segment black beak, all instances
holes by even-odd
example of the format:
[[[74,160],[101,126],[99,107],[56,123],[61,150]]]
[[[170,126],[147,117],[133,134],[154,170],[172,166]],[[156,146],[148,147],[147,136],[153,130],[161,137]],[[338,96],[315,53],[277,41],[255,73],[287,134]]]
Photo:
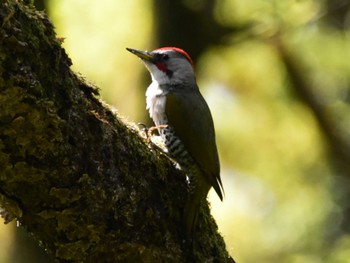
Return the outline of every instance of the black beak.
[[[154,56],[147,51],[143,51],[135,49],[130,48],[126,48],[127,50],[137,56],[143,60],[152,62],[153,60],[154,62]]]

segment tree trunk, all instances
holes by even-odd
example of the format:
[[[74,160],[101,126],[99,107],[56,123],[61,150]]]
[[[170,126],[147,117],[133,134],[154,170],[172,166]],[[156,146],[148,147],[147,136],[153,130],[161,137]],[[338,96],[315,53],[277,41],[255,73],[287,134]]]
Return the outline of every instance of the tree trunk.
[[[192,242],[186,241],[182,220],[182,212],[187,193],[186,178],[166,156],[149,146],[136,127],[117,116],[114,110],[99,100],[97,90],[70,70],[71,62],[54,33],[52,24],[44,13],[39,12],[19,1],[2,0],[0,10],[1,31],[0,36],[0,205],[3,209],[1,213],[7,222],[15,219],[39,240],[41,244],[61,262],[231,262],[222,238],[217,232],[217,227],[212,217],[207,203],[202,205],[196,239]]]

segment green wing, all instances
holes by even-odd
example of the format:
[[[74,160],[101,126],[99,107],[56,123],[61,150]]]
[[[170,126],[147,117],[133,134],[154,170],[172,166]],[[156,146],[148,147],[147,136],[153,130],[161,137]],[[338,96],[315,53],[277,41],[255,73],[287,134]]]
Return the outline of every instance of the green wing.
[[[222,186],[220,175],[220,167],[217,149],[215,139],[215,132],[212,117],[208,106],[204,99],[198,90],[185,91],[177,90],[176,93],[171,93],[167,94],[166,106],[165,110],[169,123],[174,129],[176,134],[184,144],[187,150],[199,165],[211,186],[213,186],[221,200],[223,199],[221,190]]]

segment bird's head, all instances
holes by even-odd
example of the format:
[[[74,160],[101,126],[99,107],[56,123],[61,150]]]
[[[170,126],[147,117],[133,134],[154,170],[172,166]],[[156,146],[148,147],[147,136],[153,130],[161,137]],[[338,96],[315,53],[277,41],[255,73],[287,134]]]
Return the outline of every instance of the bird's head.
[[[183,50],[179,48],[173,47],[165,47],[157,49],[150,52],[127,48],[127,50],[139,57],[144,62],[150,73],[152,77],[153,81],[157,81],[159,85],[178,84],[195,84],[195,78],[193,62],[189,55]]]

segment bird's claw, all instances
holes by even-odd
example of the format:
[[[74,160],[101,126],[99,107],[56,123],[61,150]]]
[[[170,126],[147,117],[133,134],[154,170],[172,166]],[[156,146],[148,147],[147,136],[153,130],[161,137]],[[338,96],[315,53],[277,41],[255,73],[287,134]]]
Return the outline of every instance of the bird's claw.
[[[148,129],[148,127],[146,126],[147,125],[141,122],[140,122],[138,123],[137,124],[137,125],[142,127],[141,131],[145,132],[147,135]]]
[[[139,123],[136,124],[142,127],[141,131],[143,131],[146,135],[146,137],[147,143],[151,142],[151,137],[153,136],[153,132],[158,129],[166,128],[169,126],[167,125],[159,125],[153,126],[148,128],[144,123],[139,122]]]
[[[156,130],[164,128],[166,128],[169,126],[167,125],[156,125],[158,126],[153,126],[149,128],[148,127],[147,134],[147,138],[149,141],[152,136],[152,133]]]

